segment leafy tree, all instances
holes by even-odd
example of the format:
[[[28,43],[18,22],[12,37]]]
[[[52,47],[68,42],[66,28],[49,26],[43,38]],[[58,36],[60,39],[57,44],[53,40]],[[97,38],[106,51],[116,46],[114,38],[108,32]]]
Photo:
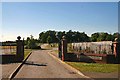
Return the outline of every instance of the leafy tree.
[[[25,40],[25,45],[27,45],[29,40],[30,40],[30,37],[26,37],[28,38]]]
[[[37,49],[41,47],[37,45],[37,41],[34,39],[32,35],[31,34],[29,39],[29,36],[26,41],[27,41],[27,43],[26,48],[31,49]]]
[[[113,36],[112,35],[105,32],[98,33],[97,31],[97,33],[93,33],[91,37],[91,41],[112,41],[113,40]]]
[[[96,41],[97,41],[98,36],[99,38],[99,33],[93,33],[91,36],[91,41],[95,42]]]
[[[68,42],[73,42],[74,40],[74,36],[72,30],[69,30],[67,33],[66,37],[67,37]]]
[[[110,34],[106,36],[106,41],[112,41],[113,39],[112,35]]]
[[[114,42],[115,38],[118,38],[119,42],[120,40],[120,33],[117,32],[113,34],[113,40]]]
[[[58,37],[61,41],[63,34],[63,32],[59,31],[61,32],[56,32],[58,33]],[[58,42],[58,39],[57,40]]]
[[[112,36],[112,34],[108,34],[107,32],[97,32],[92,34],[90,38],[85,32],[74,31],[70,30],[68,32],[62,31],[64,32],[60,31],[54,31],[48,30],[50,31],[42,32],[39,34],[39,41],[42,43],[50,43],[48,42],[53,43],[55,43],[59,41],[56,36],[56,33],[58,33],[58,37],[61,41],[63,35],[65,35],[67,39],[67,42],[71,42],[69,43],[74,42],[83,42],[94,41],[92,42],[101,41],[113,41],[119,34],[120,36],[120,34],[116,33],[115,32]]]
[[[81,32],[81,40],[82,42],[86,42],[90,41],[90,39],[87,35],[87,33],[86,35],[84,31],[82,34]]]
[[[52,39],[51,36],[48,36],[47,41],[49,44],[52,43]]]
[[[108,33],[102,33],[104,32],[100,33],[99,32],[99,36],[97,40],[98,41],[106,41],[106,37],[108,36]]]

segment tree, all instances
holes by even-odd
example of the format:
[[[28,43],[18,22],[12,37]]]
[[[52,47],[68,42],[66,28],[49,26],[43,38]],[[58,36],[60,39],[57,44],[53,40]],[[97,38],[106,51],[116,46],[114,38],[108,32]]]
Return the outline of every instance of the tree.
[[[52,39],[51,36],[48,36],[47,41],[49,44],[52,43]]]
[[[112,35],[110,33],[108,36],[107,34],[106,41],[112,41],[113,39]]]
[[[30,40],[30,37],[26,37],[28,38],[25,40],[25,45],[27,45],[29,40]]]
[[[91,37],[91,41],[112,41],[113,37],[112,35],[107,33],[108,32],[98,32],[100,33],[96,32],[98,33],[93,33]]]
[[[35,40],[31,34],[29,39],[29,36],[26,41],[27,41],[27,43],[26,48],[31,49],[40,49],[41,47],[37,45],[37,43],[36,38]]]
[[[108,36],[108,33],[107,33],[101,32],[103,33],[99,33],[99,37],[98,37],[97,41],[106,41],[106,37]]]
[[[39,35],[39,42],[43,43],[41,42],[43,42],[42,37],[44,34],[44,32],[41,32]]]
[[[90,41],[90,38],[86,35],[88,34],[84,34],[86,33],[84,32],[79,34],[81,34],[81,40],[82,42],[86,42]]]
[[[69,42],[73,42],[74,40],[73,36],[74,37],[72,30],[69,30],[66,35],[66,37],[68,41]]]
[[[48,41],[47,40],[49,36],[52,38],[51,43],[57,42],[57,39],[55,34],[57,33],[54,31],[48,30],[50,31],[43,32],[39,34],[39,39],[41,43],[47,43]]]
[[[115,38],[119,38],[117,39],[120,40],[120,33],[117,32],[113,34],[113,40],[114,42]]]
[[[116,37],[120,36],[120,34],[116,33],[115,32],[112,36],[112,34],[108,34],[107,32],[97,32],[92,34],[90,38],[85,32],[74,31],[70,30],[68,32],[62,31],[64,32],[60,31],[54,31],[48,30],[50,31],[42,32],[39,34],[39,41],[42,43],[50,43],[48,42],[53,43],[55,43],[59,41],[56,36],[56,33],[58,33],[58,37],[61,41],[63,35],[65,35],[68,43],[71,42],[69,43],[74,42],[83,42],[94,41],[92,42],[101,41],[113,41]]]
[[[97,41],[98,36],[99,38],[99,33],[93,33],[91,36],[91,41],[95,42],[96,41]]]

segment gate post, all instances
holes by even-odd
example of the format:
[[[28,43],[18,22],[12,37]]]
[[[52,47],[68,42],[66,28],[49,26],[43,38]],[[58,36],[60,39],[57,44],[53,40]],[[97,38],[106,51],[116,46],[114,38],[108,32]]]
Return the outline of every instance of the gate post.
[[[24,39],[23,41],[19,39],[21,39],[21,37],[19,36],[16,38],[19,40],[16,40],[17,44],[17,50],[16,48],[17,52],[16,50],[17,61],[21,61],[19,62],[23,61],[24,57]]]
[[[119,43],[118,38],[115,38],[115,41],[113,43],[113,53],[115,56],[116,62],[119,63],[120,63],[120,41]]]
[[[58,56],[61,60],[62,58],[62,52],[61,45],[61,41],[59,41],[58,46]]]
[[[67,60],[67,41],[64,35],[62,38],[62,59],[63,61]]]

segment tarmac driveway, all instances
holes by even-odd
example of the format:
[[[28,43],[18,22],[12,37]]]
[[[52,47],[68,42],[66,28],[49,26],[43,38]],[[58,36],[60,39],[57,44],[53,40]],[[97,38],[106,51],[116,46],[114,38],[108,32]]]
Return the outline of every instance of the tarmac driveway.
[[[32,53],[26,62],[22,67],[15,77],[16,78],[85,78],[85,77],[78,74],[73,70],[67,67],[65,67],[67,66],[63,64],[55,59],[49,54],[50,50],[36,50],[32,52]]]

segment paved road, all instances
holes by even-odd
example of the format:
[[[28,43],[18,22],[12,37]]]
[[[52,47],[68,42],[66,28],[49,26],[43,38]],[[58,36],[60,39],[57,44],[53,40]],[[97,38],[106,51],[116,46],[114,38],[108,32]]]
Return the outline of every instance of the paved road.
[[[10,73],[14,73],[12,72],[22,63],[13,63],[9,64],[0,64],[1,68],[0,70],[2,73],[2,78],[7,78],[12,74]]]
[[[49,54],[50,50],[35,50],[37,51],[33,51],[31,55],[23,66],[20,70],[15,77],[16,78],[84,78],[84,77],[76,73],[71,69],[67,67],[59,61],[55,59]]]

